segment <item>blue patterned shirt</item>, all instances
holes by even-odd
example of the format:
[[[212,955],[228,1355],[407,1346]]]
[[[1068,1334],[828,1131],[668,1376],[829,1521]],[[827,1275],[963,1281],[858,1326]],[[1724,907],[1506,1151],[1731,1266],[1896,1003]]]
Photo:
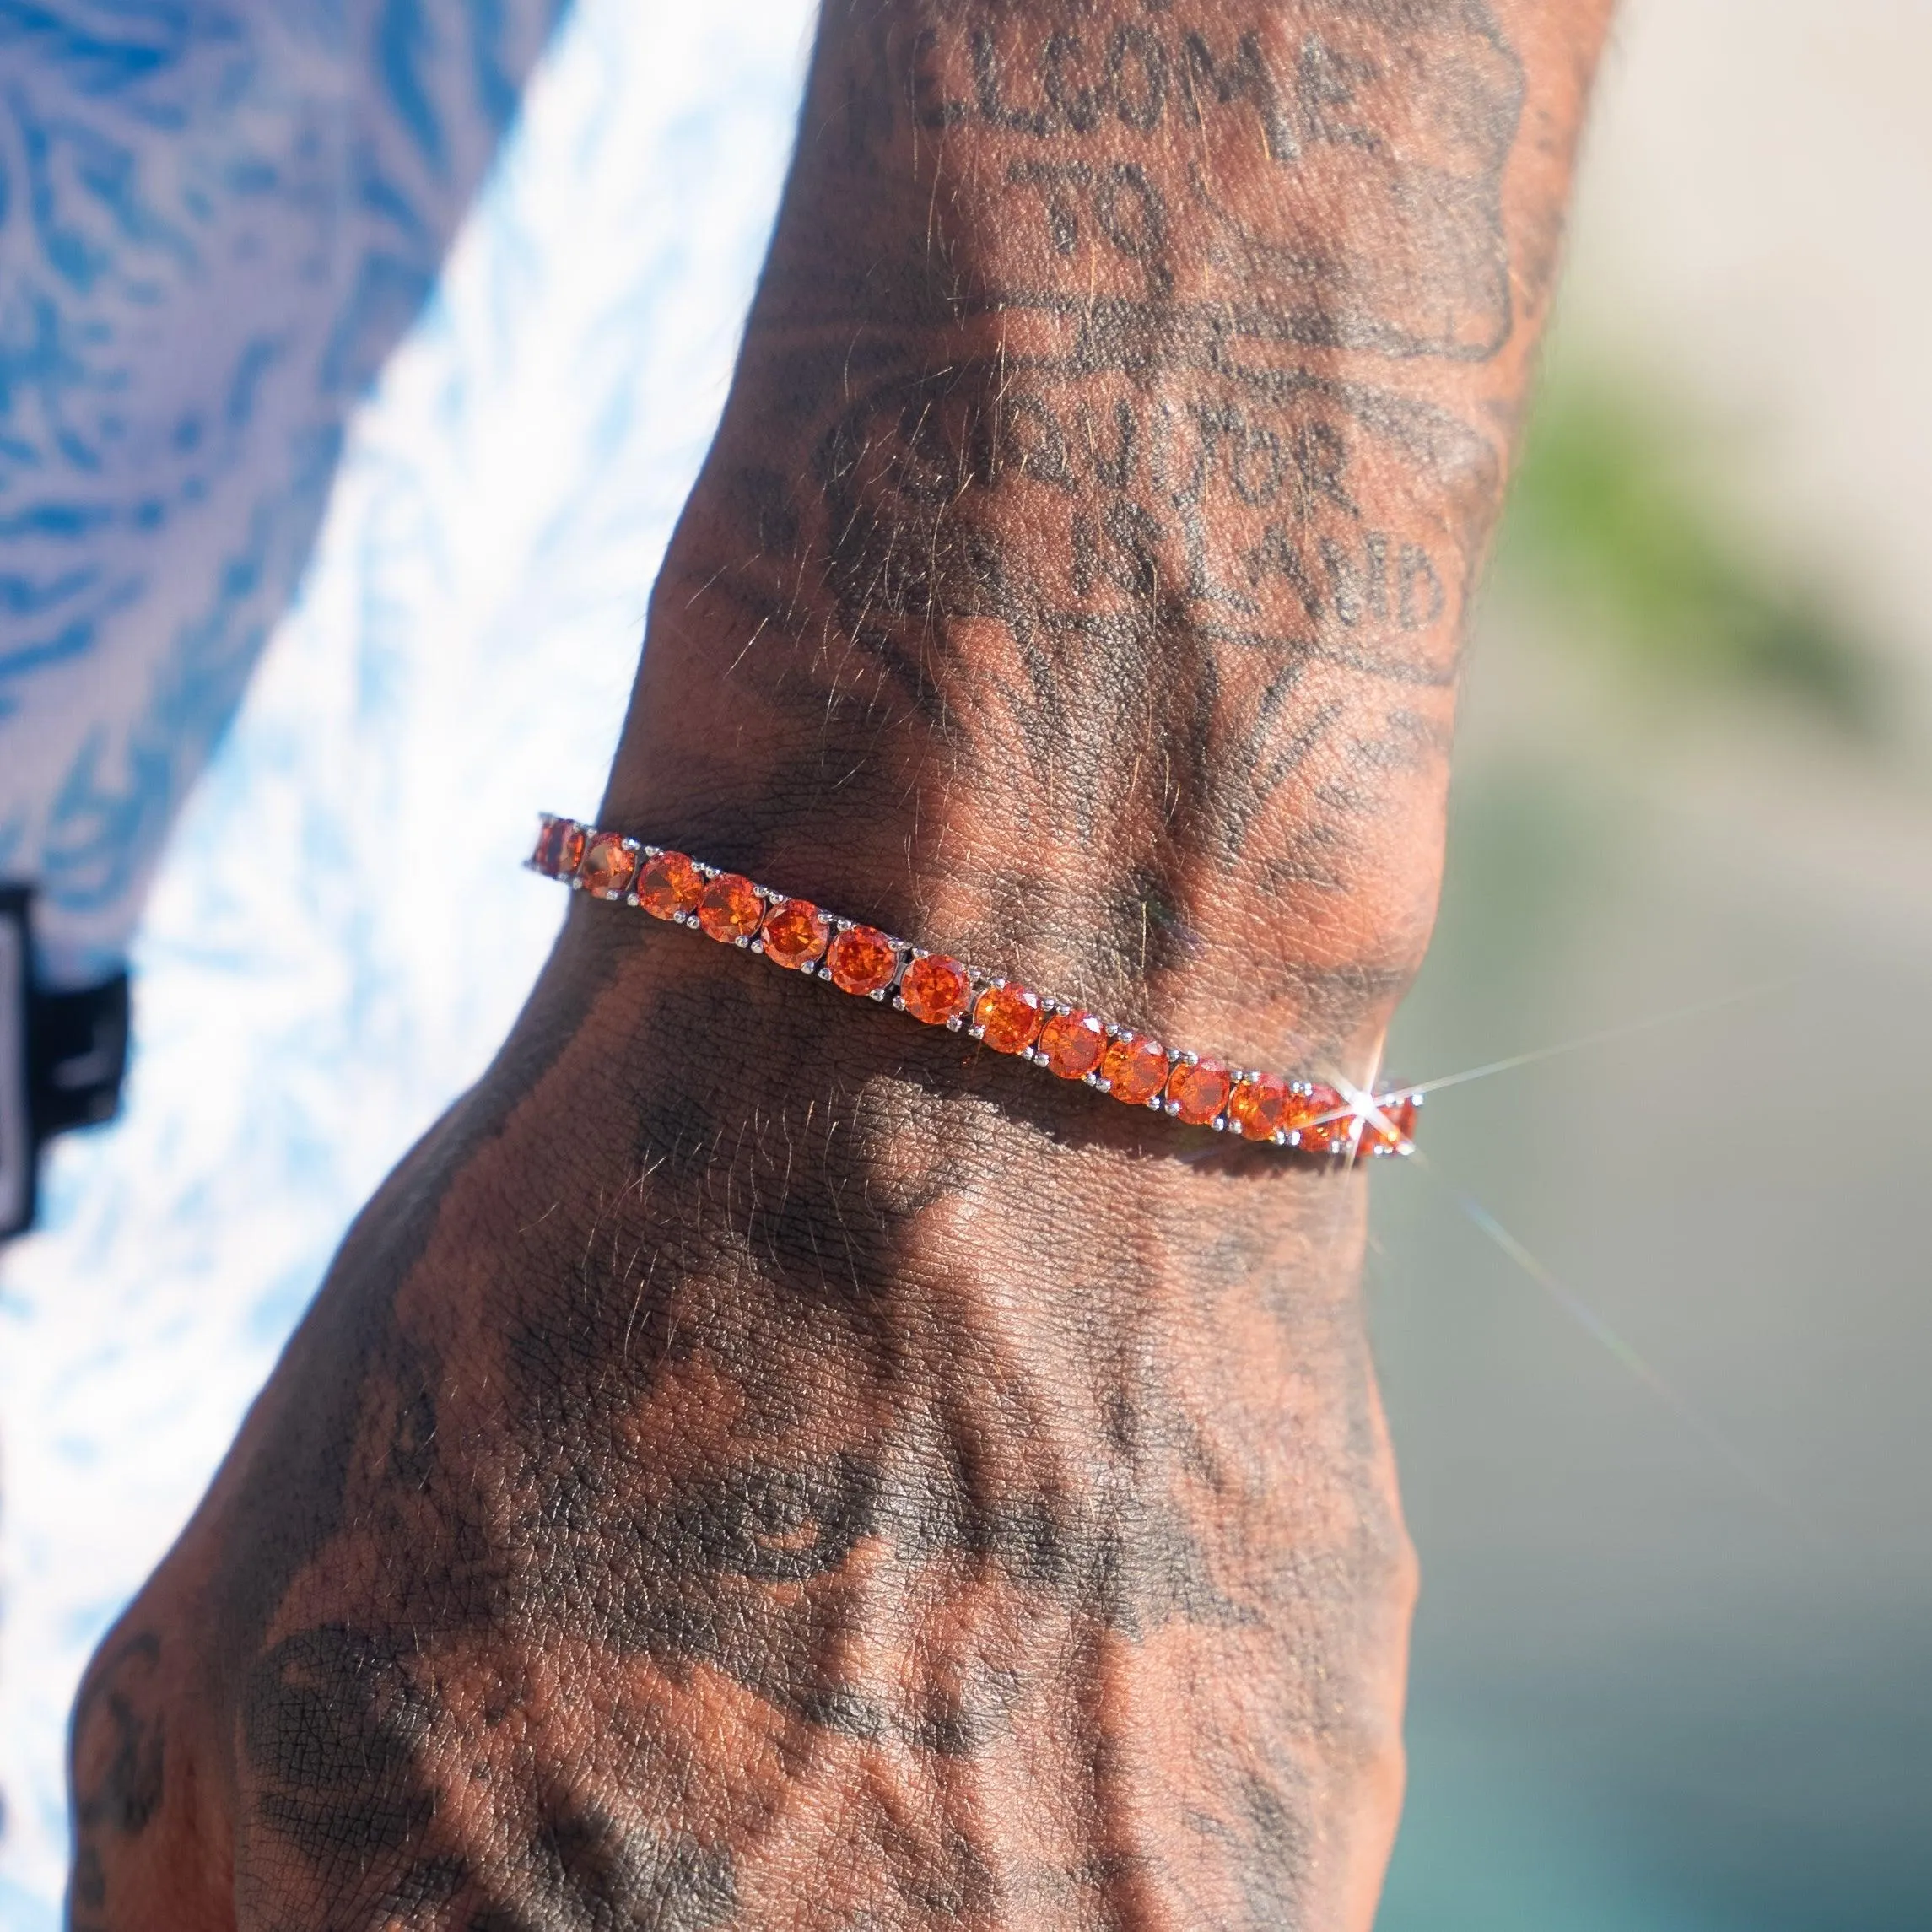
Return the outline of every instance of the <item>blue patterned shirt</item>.
[[[0,880],[37,888],[36,947],[48,983],[81,985],[120,967],[170,822],[231,717],[271,625],[289,602],[319,524],[351,407],[430,293],[445,248],[491,161],[562,0],[0,0]]]

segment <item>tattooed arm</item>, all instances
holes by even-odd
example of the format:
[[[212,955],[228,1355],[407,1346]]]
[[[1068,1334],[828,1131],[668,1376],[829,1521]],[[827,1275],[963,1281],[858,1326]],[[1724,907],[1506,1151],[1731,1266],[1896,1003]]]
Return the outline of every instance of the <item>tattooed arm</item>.
[[[76,1717],[77,1925],[143,1927],[1367,1927],[1394,1827],[1411,1565],[1356,1303],[1364,1184],[1187,1133],[636,915],[583,901],[494,1068],[408,1158],[360,1220],[197,1518],[97,1659]],[[1244,1060],[1365,1074],[1433,917],[1458,644],[1546,300],[1602,0],[838,0],[820,34],[794,172],[723,426],[666,561],[603,818]]]

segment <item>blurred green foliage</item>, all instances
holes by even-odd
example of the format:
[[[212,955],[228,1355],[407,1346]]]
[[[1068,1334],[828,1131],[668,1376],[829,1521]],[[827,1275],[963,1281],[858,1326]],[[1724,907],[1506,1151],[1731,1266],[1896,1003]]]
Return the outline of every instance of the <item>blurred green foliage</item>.
[[[1833,727],[1864,738],[1878,734],[1883,711],[1882,666],[1825,596],[1794,570],[1743,537],[1727,516],[1711,480],[1692,462],[1697,425],[1670,413],[1637,386],[1557,374],[1546,382],[1529,424],[1495,559],[1494,585],[1505,599],[1524,596],[1562,639],[1606,657],[1636,687],[1676,703],[1696,688],[1715,698],[1756,692],[1781,696]]]

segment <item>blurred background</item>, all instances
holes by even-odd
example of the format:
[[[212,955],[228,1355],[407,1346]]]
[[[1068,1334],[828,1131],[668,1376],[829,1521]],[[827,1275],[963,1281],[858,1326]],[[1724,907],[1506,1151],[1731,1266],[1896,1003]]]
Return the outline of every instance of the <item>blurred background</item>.
[[[1378,1177],[1370,1309],[1425,1578],[1413,1677],[1411,1794],[1382,1932],[1914,1932],[1932,1924],[1932,1279],[1924,1249],[1932,1083],[1932,363],[1924,353],[1932,186],[1932,10],[1912,0],[1628,0],[1605,70],[1546,375],[1471,661],[1442,929],[1390,1057],[1423,1081],[1562,1049],[1433,1096],[1422,1165]],[[64,1709],[89,1648],[180,1526],[363,1195],[491,1052],[549,943],[557,896],[515,866],[538,804],[588,813],[621,707],[656,561],[711,427],[785,158],[809,13],[801,0],[738,0],[713,9],[577,0],[438,294],[356,423],[311,572],[178,837],[140,947],[137,1061],[125,1119],[60,1147],[46,1230],[0,1261],[1,1929],[54,1926],[66,1826],[58,1759]],[[476,836],[418,878],[411,852],[459,795]]]
[[[1890,0],[1635,0],[1623,8],[1588,145],[1561,314],[1468,672],[1443,923],[1426,973],[1400,1018],[1391,1060],[1425,1079],[1649,1020],[1656,1025],[1439,1093],[1427,1114],[1427,1172],[1379,1181],[1370,1308],[1424,1579],[1409,1725],[1413,1779],[1380,1932],[1899,1932],[1932,1926],[1932,1290],[1925,1199],[1932,1063],[1932,374],[1923,350],[1932,132],[1917,86],[1932,56],[1932,9]]]

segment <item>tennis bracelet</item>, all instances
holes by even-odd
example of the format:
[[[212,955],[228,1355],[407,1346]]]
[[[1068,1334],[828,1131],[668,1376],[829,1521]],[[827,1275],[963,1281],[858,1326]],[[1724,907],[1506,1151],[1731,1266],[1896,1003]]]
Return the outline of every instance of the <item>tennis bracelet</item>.
[[[1420,1094],[1409,1091],[1350,1092],[1321,1081],[1236,1068],[1163,1042],[1011,979],[986,974],[954,957],[927,950],[679,853],[559,816],[544,815],[530,868],[603,900],[623,904],[754,953],[780,967],[827,981],[846,994],[885,1002],[926,1024],[963,1030],[996,1051],[1028,1060],[1067,1081],[1082,1081],[1120,1102],[1158,1111],[1180,1122],[1340,1161],[1410,1154]]]

